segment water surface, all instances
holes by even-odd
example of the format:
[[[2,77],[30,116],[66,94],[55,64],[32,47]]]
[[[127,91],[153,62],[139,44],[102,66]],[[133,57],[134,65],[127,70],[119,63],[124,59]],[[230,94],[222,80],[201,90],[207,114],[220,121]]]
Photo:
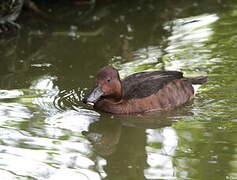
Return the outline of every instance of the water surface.
[[[0,72],[0,179],[8,180],[17,179],[71,179],[109,180],[124,179],[134,180],[165,179],[237,179],[237,68],[237,22],[237,4],[234,0],[226,2],[210,0],[205,2],[193,1],[181,1],[174,4],[169,1],[162,1],[114,2],[99,6],[83,16],[80,20],[67,23],[51,24],[44,21],[43,25],[38,22],[30,26],[23,23],[21,31],[15,36],[1,37],[0,42],[1,65]],[[122,78],[139,71],[154,70],[182,70],[186,76],[209,75],[209,82],[200,87],[193,102],[186,105],[167,112],[156,112],[134,115],[113,115],[96,111],[91,107],[83,104],[81,100],[89,88],[93,86],[94,76],[99,69],[107,65],[112,65],[119,70]]]

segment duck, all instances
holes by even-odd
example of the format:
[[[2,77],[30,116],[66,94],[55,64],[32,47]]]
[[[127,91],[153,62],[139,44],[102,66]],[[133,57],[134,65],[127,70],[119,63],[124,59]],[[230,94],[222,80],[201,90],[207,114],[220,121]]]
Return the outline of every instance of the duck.
[[[169,110],[184,104],[188,102],[194,98],[194,89],[193,85],[199,84],[200,85],[206,83],[208,78],[207,76],[201,76],[188,78],[183,76],[183,73],[179,71],[150,71],[138,72],[131,75],[122,80],[117,69],[111,66],[106,66],[99,70],[96,76],[96,86],[92,89],[88,95],[86,95],[82,101],[87,104],[92,104],[94,109],[105,112],[115,114],[128,114],[141,113],[153,111],[160,111]]]

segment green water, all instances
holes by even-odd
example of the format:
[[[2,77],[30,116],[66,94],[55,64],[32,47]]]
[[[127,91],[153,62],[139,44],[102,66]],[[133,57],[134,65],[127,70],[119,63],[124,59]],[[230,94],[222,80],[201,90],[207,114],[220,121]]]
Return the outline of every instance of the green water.
[[[112,2],[105,5],[101,5],[93,9],[82,18],[75,16],[73,22],[52,24],[39,20],[21,21],[22,25],[21,31],[14,36],[1,37],[0,44],[0,172],[0,180],[24,179],[76,180],[114,180],[187,179],[214,180],[237,179],[237,1],[217,1],[213,0],[205,1],[141,1]],[[129,115],[113,115],[95,111],[90,106],[84,105],[81,101],[88,89],[92,87],[94,82],[94,76],[99,69],[108,64],[118,68],[122,77],[142,70],[182,70],[186,76],[209,75],[208,83],[199,88],[194,101],[186,105],[167,112],[154,112],[147,114]]]

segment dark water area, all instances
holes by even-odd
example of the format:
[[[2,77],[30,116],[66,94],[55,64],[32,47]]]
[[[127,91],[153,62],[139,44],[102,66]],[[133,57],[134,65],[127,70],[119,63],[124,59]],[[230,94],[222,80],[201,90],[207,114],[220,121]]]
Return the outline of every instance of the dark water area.
[[[106,180],[195,179],[207,179],[212,180],[237,179],[237,33],[237,1],[208,0],[200,1],[142,0],[138,1],[110,1],[93,6],[72,8],[68,5],[42,4],[42,9],[48,13],[53,18],[65,15],[58,23],[24,14],[18,20],[22,27],[19,32],[14,35],[0,35],[0,180],[25,179],[44,179],[57,180],[61,179],[100,180]],[[179,70],[184,72],[185,76],[208,75],[210,80],[198,89],[195,99],[188,104],[166,112],[156,112],[133,115],[114,115],[96,111],[92,107],[81,102],[86,92],[94,85],[94,77],[99,68],[111,64],[119,70],[121,77],[125,77],[136,72],[150,70]]]

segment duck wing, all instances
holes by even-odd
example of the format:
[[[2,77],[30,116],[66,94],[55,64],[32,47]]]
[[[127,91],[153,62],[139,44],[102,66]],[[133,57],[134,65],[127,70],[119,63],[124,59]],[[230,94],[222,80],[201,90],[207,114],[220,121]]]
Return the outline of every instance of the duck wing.
[[[148,72],[141,72],[133,74],[122,80],[123,94],[123,98],[126,99],[137,98],[141,98],[149,96],[157,92],[166,84],[174,80],[183,78],[183,73],[178,71],[152,71]]]

